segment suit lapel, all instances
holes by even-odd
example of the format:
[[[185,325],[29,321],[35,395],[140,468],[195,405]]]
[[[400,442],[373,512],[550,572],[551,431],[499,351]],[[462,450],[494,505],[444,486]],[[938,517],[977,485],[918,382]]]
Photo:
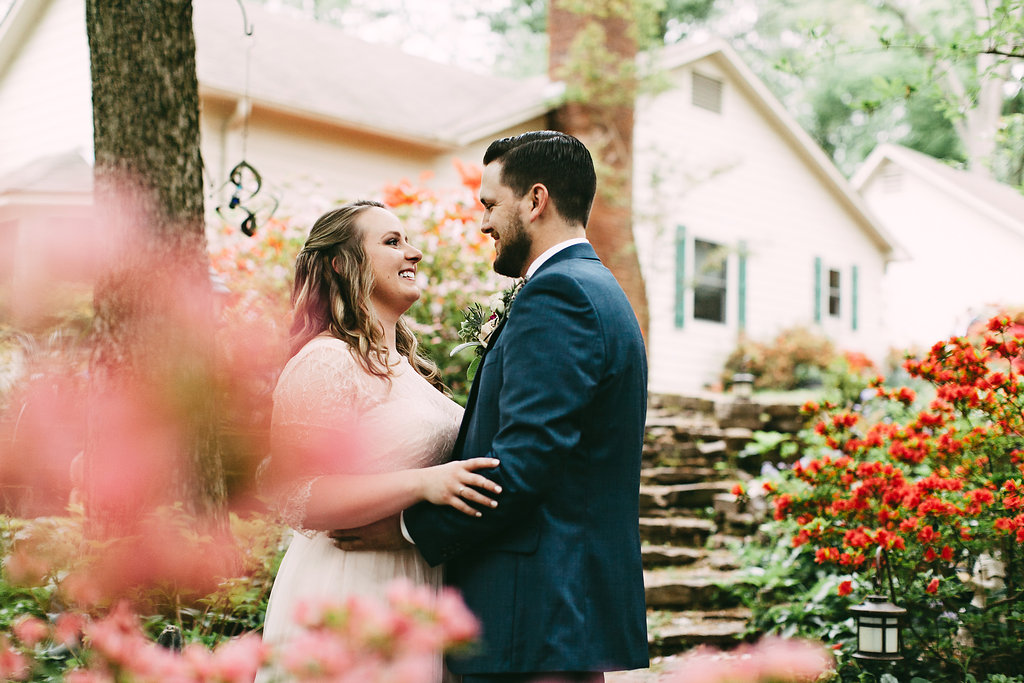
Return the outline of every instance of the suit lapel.
[[[501,322],[491,335],[480,362],[477,373],[472,384],[457,439],[453,448],[453,457],[459,459],[463,457],[462,451],[470,422],[476,403],[479,385],[482,377],[483,364],[487,353],[496,345],[499,336],[511,315],[511,309],[508,314]],[[538,273],[551,264],[570,258],[586,258],[599,260],[590,243],[583,243],[568,247],[555,254],[538,269]],[[526,286],[529,282],[525,282],[522,286]]]

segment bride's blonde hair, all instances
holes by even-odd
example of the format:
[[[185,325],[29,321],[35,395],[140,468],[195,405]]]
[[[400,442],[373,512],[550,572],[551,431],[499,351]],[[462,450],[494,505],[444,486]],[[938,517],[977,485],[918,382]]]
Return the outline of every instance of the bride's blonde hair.
[[[290,333],[290,352],[293,356],[308,342],[325,331],[351,345],[359,361],[369,373],[387,379],[391,376],[382,325],[375,314],[370,302],[374,283],[373,272],[363,249],[363,234],[357,223],[358,216],[371,207],[387,209],[382,203],[371,200],[359,200],[339,207],[320,217],[313,226],[303,248],[297,256],[291,301],[294,315]],[[396,344],[398,352],[407,357],[415,370],[439,390],[446,391],[436,364],[418,353],[418,342],[407,321],[401,317],[396,328]]]

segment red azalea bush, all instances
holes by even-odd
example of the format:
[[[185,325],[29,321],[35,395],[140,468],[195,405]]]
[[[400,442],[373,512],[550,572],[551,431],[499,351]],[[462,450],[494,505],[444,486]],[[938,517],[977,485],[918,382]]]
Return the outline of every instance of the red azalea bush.
[[[904,367],[911,377],[927,382],[927,400],[908,387],[886,388],[880,379],[873,383],[879,398],[855,409],[832,405],[805,404],[805,412],[817,416],[806,457],[785,474],[772,496],[775,520],[793,524],[792,547],[812,549],[815,564],[841,578],[836,591],[852,603],[874,590],[876,553],[883,552],[891,569],[896,601],[908,610],[905,644],[906,658],[896,669],[933,680],[962,680],[964,676],[1020,674],[1018,648],[1024,633],[1024,330],[1005,316],[991,319],[983,336],[972,339],[957,337],[935,345],[924,358],[907,360]],[[880,590],[891,595],[886,580]]]

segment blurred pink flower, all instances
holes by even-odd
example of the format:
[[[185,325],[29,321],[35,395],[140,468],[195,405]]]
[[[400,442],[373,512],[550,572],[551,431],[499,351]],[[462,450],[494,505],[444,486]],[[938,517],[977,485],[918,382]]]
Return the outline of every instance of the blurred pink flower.
[[[37,617],[30,615],[23,615],[16,620],[12,625],[12,629],[15,636],[24,646],[31,648],[48,637],[50,629],[48,624]]]
[[[479,635],[480,627],[478,620],[466,606],[460,595],[453,589],[445,588],[437,595],[436,611],[438,620],[447,638],[454,643],[459,644],[467,643],[473,640]]]
[[[30,673],[31,663],[28,657],[13,648],[10,644],[6,636],[0,635],[0,677],[4,680],[13,680],[18,681],[27,679]]]
[[[816,679],[831,668],[833,661],[830,653],[820,644],[802,640],[767,637],[753,645],[744,645],[730,652],[722,652],[712,648],[700,647],[683,656],[668,673],[660,679],[665,683],[805,683]]]
[[[82,633],[88,622],[88,618],[79,613],[71,612],[63,612],[57,617],[54,629],[56,642],[66,645],[72,645],[80,641]]]
[[[319,630],[304,632],[276,651],[276,656],[283,670],[302,679],[304,677],[329,679],[346,671],[354,664],[355,658],[347,643],[343,642],[336,634],[326,631]]]
[[[260,637],[255,634],[249,634],[232,639],[218,646],[214,652],[210,672],[212,679],[224,683],[251,683],[255,676],[256,672],[266,659],[266,649]]]
[[[833,665],[832,655],[821,644],[805,640],[766,637],[760,641],[757,647],[756,656],[760,661],[762,679],[777,680],[812,681]]]
[[[75,669],[66,673],[64,679],[66,683],[114,683],[114,677],[107,672],[103,672],[81,669]]]

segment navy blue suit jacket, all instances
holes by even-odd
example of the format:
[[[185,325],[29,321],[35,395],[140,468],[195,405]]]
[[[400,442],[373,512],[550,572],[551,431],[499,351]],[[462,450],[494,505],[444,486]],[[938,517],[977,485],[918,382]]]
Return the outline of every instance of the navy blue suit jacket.
[[[497,507],[474,519],[451,508],[422,503],[405,511],[405,525],[425,559],[432,565],[446,563],[446,581],[457,588],[483,625],[482,641],[472,653],[448,662],[455,673],[594,671],[647,667],[648,662],[644,594],[638,528],[638,491],[646,408],[647,367],[643,340],[633,311],[621,288],[587,243],[564,248],[541,266],[518,293],[503,328],[483,358],[469,399],[454,458],[493,456],[502,462],[496,470],[480,470],[504,487]]]

